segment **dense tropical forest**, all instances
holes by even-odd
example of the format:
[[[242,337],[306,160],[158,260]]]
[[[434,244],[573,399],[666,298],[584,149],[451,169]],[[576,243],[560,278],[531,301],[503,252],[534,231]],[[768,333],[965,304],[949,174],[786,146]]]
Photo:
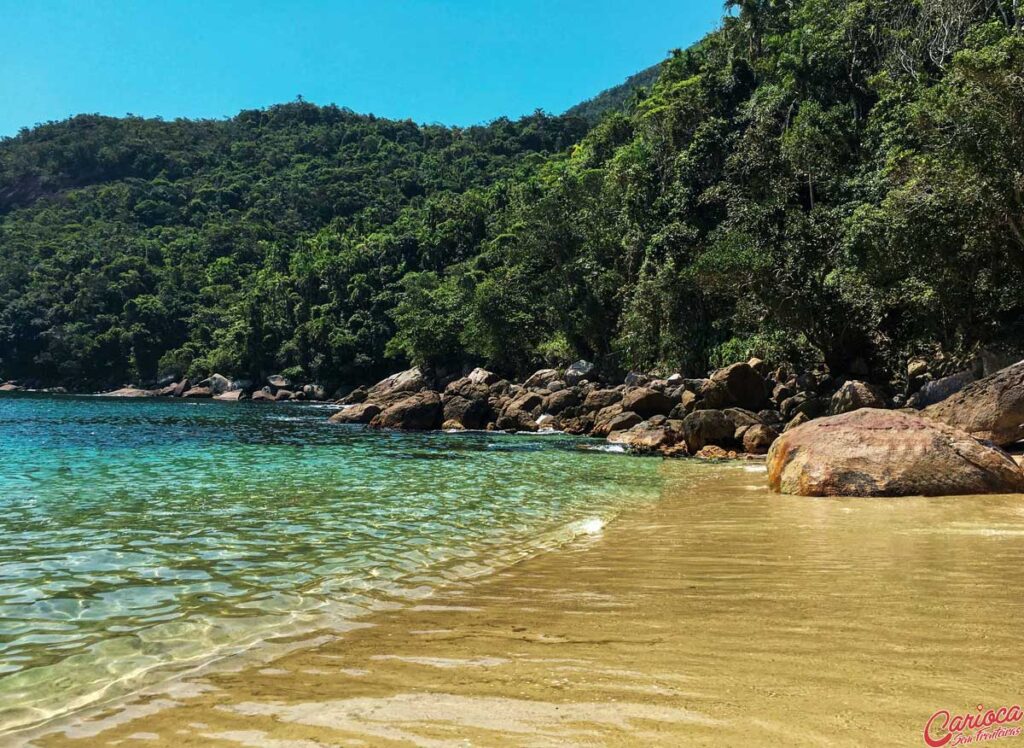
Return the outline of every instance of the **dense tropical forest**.
[[[0,376],[85,387],[213,372],[254,379],[277,372],[330,384],[368,380],[412,362],[450,370],[481,363],[509,374],[583,357],[610,373],[636,369],[694,372],[754,354],[773,360],[824,361],[836,371],[867,369],[876,379],[898,376],[910,355],[966,357],[979,347],[1024,345],[1024,5],[1015,0],[733,0],[718,31],[664,61],[655,81],[566,116],[535,115],[468,128],[421,126],[298,101],[219,122],[83,116],[26,130],[0,144]]]

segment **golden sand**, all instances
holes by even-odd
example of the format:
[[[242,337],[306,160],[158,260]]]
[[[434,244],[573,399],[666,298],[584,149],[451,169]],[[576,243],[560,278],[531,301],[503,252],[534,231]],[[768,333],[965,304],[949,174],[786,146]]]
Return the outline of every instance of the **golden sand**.
[[[824,500],[770,495],[760,465],[713,467],[665,461],[663,494],[658,504],[631,512],[592,535],[483,579],[439,592],[422,603],[377,614],[364,627],[262,664],[192,678],[169,693],[144,696],[32,740],[39,746],[268,746],[272,748],[315,748],[320,746],[787,745],[921,745],[924,722],[940,707],[957,712],[1020,703],[1024,695],[1024,599],[1019,580],[1024,564],[1024,500],[1020,497],[961,497],[948,499]]]

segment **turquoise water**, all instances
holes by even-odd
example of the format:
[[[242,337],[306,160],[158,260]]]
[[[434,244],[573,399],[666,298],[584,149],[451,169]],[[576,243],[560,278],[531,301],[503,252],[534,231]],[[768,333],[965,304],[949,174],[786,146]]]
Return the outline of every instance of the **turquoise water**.
[[[378,606],[420,598],[444,582],[483,573],[594,527],[630,503],[649,501],[658,495],[658,462],[598,451],[594,443],[558,436],[381,433],[327,423],[329,411],[315,406],[0,395],[0,732],[26,726],[118,695],[273,637],[337,627]]]

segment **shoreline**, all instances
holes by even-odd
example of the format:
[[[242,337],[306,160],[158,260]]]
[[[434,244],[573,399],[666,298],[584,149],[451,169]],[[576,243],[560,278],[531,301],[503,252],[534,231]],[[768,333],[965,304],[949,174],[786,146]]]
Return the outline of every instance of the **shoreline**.
[[[377,612],[359,629],[310,649],[297,650],[265,665],[191,679],[185,692],[137,698],[123,710],[32,741],[34,745],[257,745],[279,740],[281,745],[372,743],[446,745],[466,740],[489,745],[577,743],[626,744],[746,745],[782,740],[792,745],[911,743],[935,709],[1014,703],[1023,658],[1012,645],[1023,604],[999,581],[1024,558],[1013,538],[1024,533],[1017,497],[999,496],[864,501],[767,496],[760,466],[661,462],[664,489],[659,501],[628,511],[592,535],[398,610]],[[972,606],[955,604],[971,594]]]

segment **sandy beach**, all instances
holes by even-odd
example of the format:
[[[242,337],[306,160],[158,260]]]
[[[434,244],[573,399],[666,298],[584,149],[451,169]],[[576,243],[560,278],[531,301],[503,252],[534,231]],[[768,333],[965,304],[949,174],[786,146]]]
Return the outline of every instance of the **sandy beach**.
[[[1024,509],[1017,498],[1000,496],[948,499],[820,500],[770,495],[760,465],[703,466],[665,461],[663,497],[656,504],[630,513],[559,550],[543,554],[476,582],[452,587],[418,604],[378,614],[347,635],[293,652],[271,662],[195,678],[168,694],[152,693],[32,740],[34,745],[205,746],[265,746],[299,748],[328,745],[919,745],[926,720],[938,709],[961,710],[1018,703],[1022,600],[1012,580],[1024,559]]]

